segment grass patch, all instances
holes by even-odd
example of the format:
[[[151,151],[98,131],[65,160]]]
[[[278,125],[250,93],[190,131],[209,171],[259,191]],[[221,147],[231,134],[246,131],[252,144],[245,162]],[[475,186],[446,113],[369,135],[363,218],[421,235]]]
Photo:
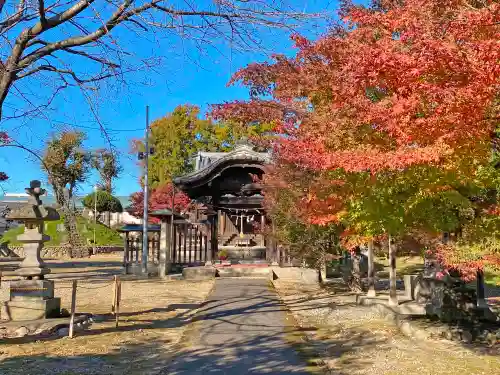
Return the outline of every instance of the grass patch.
[[[122,245],[123,241],[118,232],[100,223],[94,224],[94,222],[80,216],[77,219],[77,227],[79,234],[87,241],[93,241],[93,231],[95,226],[96,234],[96,246],[113,245]],[[58,231],[57,228],[59,224],[63,224],[63,218],[59,219],[59,220],[46,223],[45,232],[50,238],[49,242],[44,243],[48,246],[57,246],[66,241],[66,233]],[[8,243],[11,245],[21,245],[21,244],[16,237],[24,231],[24,224],[6,231],[0,241],[0,243]]]
[[[422,257],[401,257],[396,259],[396,273],[398,278],[402,278],[403,275],[408,274],[417,274],[423,272],[424,266],[424,261]],[[383,278],[389,278],[389,261],[387,258],[379,257],[375,259],[376,276]]]
[[[485,274],[485,283],[488,284],[498,286],[500,286],[500,272],[498,271],[486,269]]]

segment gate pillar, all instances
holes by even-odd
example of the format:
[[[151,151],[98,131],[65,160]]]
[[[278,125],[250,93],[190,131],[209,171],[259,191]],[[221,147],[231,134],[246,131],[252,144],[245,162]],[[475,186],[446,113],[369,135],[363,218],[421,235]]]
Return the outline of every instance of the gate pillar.
[[[161,219],[160,230],[160,243],[159,250],[160,254],[159,265],[159,276],[164,277],[171,271],[173,246],[172,247],[170,243],[171,235],[171,231],[170,220],[172,220],[172,216],[167,216]]]

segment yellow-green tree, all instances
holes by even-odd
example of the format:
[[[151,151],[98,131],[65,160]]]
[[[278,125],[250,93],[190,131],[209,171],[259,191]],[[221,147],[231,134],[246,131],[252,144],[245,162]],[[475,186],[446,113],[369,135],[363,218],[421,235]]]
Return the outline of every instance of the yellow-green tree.
[[[259,136],[271,130],[271,126],[259,124],[250,125],[237,123],[221,122],[215,122],[210,119],[200,119],[200,111],[198,107],[190,105],[177,106],[174,111],[161,118],[154,121],[151,125],[150,147],[154,148],[154,153],[149,158],[149,173],[150,185],[155,188],[169,182],[175,176],[190,172],[192,168],[191,157],[199,151],[228,151],[233,147],[235,142],[244,137]],[[144,150],[144,144],[140,141],[134,141],[134,150]]]
[[[76,230],[76,221],[72,198],[75,190],[78,184],[84,182],[88,174],[91,163],[90,154],[81,148],[85,137],[84,133],[80,132],[63,132],[56,135],[47,142],[42,164],[48,174],[49,182],[52,186],[56,200],[64,216],[64,224],[69,237],[69,242],[73,247],[77,246],[80,242],[78,234]]]

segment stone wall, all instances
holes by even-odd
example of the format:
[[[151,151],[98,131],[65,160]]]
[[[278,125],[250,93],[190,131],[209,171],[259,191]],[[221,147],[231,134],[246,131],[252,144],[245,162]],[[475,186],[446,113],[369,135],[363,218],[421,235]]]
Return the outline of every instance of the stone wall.
[[[40,254],[42,258],[47,258],[60,259],[71,258],[71,248],[63,246],[47,246],[42,249]],[[21,258],[25,256],[23,246],[13,246],[8,249],[17,256]]]
[[[45,246],[41,251],[41,257],[47,259],[61,259],[78,258],[89,257],[92,253],[93,248],[91,246],[87,246],[81,249],[71,251],[73,250],[68,246]],[[117,252],[123,252],[123,246],[97,246],[96,249],[96,254],[107,254]],[[22,246],[14,246],[9,248],[10,252],[12,256],[24,257],[24,250]]]
[[[97,246],[96,249],[96,254],[106,254],[118,252],[122,252],[124,251],[124,247],[122,246],[118,246],[114,245],[116,246]]]

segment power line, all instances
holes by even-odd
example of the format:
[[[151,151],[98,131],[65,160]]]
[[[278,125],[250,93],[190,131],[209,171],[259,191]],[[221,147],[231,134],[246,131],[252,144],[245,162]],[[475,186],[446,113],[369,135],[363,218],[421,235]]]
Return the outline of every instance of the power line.
[[[106,131],[111,132],[127,132],[144,131],[144,129],[136,128],[138,129],[117,129],[105,128]],[[102,130],[101,128],[97,127],[89,127],[81,125],[77,125],[67,124],[78,128],[80,128],[92,130]]]
[[[138,129],[117,129],[107,128],[107,127],[103,129],[107,131],[108,132],[127,132],[144,131],[144,129],[136,128]],[[94,127],[79,125],[74,125],[74,124],[59,122],[61,123],[78,128],[93,130],[103,130],[102,128],[98,127]]]
[[[82,125],[78,124],[74,124],[69,122],[58,120],[53,120],[52,118],[51,122],[57,123],[59,124],[66,125],[78,128],[93,130],[103,130],[101,127],[95,127]],[[106,127],[103,129],[110,132],[129,132],[140,131],[144,131],[144,129],[142,128],[128,129],[122,129],[108,128]],[[90,122],[94,122],[92,121],[87,121]]]

